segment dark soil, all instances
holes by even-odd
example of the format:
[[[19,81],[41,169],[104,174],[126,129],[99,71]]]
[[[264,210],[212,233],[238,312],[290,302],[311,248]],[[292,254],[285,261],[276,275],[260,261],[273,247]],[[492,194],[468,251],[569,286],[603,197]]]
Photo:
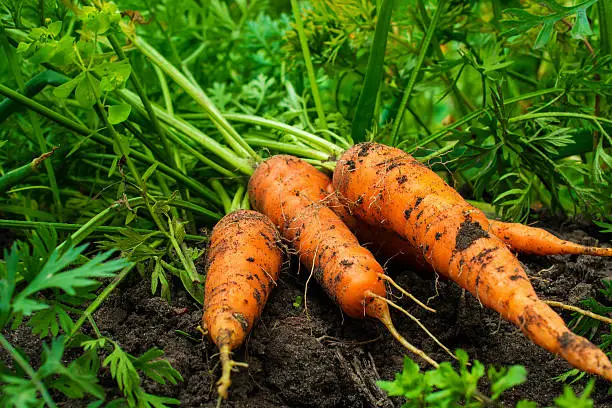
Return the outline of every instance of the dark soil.
[[[293,306],[296,299],[304,294],[306,270],[299,271],[293,259],[291,267],[285,270],[246,346],[235,354],[235,359],[250,364],[234,374],[229,399],[223,407],[260,408],[301,407],[401,407],[401,399],[390,399],[374,385],[378,379],[390,380],[401,369],[405,351],[377,321],[349,319],[313,284],[308,291],[307,308]],[[200,324],[201,308],[183,291],[174,292],[172,304],[150,296],[150,284],[134,273],[94,316],[100,330],[120,343],[127,352],[137,355],[152,347],[163,349],[166,357],[185,379],[177,386],[146,383],[147,391],[178,398],[182,407],[214,407],[216,403],[215,382],[219,375],[215,346],[209,340],[197,341],[202,337],[195,328]],[[545,406],[552,405],[553,398],[562,392],[562,384],[551,379],[571,369],[565,361],[532,344],[517,328],[500,319],[497,314],[483,308],[475,298],[452,283],[397,268],[390,273],[398,283],[422,300],[432,297],[429,304],[439,312],[432,314],[403,299],[396,300],[418,318],[450,349],[461,348],[485,364],[504,365],[523,364],[529,372],[528,382],[506,393],[503,402],[509,406],[526,397]],[[574,304],[590,296],[596,296],[602,279],[612,276],[612,261],[589,256],[556,256],[546,257],[524,256],[520,258],[526,266],[537,292],[544,298]],[[438,361],[448,360],[448,356],[410,320],[399,314],[392,314],[399,332]],[[596,240],[573,225],[556,227],[563,238],[586,244],[597,244]],[[612,397],[607,396],[608,383],[597,379],[594,397],[596,407],[612,406]],[[103,385],[114,389],[112,379],[103,378]],[[32,348],[40,348],[39,344],[22,344],[26,352]],[[573,387],[579,391],[586,383],[583,379]],[[14,333],[13,341],[30,337]],[[177,330],[190,333],[195,340],[180,334]],[[561,313],[567,322],[571,316]]]

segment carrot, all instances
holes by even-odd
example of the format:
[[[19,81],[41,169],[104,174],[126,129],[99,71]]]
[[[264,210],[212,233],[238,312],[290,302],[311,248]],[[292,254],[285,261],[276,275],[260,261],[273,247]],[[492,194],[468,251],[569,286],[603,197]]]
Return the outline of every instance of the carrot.
[[[532,341],[550,351],[559,354],[578,369],[597,374],[612,381],[612,365],[604,353],[586,339],[572,333],[558,314],[538,298],[521,264],[501,240],[489,233],[490,224],[484,213],[469,204],[453,189],[432,171],[401,150],[373,143],[363,143],[353,147],[343,154],[336,167],[333,178],[334,187],[349,205],[356,216],[373,225],[380,225],[397,233],[423,251],[426,260],[436,271],[454,281],[477,297],[482,304],[498,312],[503,317],[519,327]]]
[[[385,262],[392,262],[401,265],[408,265],[422,271],[431,271],[431,266],[426,262],[422,253],[408,241],[393,231],[389,231],[381,227],[369,224],[351,214],[348,207],[342,203],[333,187],[331,182],[326,189],[329,194],[327,202],[327,206],[333,210],[342,220],[358,239],[362,245],[369,249],[377,258]]]
[[[280,273],[282,262],[282,252],[277,244],[280,239],[277,230],[267,217],[254,211],[244,210],[237,210],[225,216],[213,229],[206,261],[207,269],[204,304],[203,325],[212,340],[219,348],[223,374],[218,382],[218,391],[220,398],[227,398],[232,367],[243,365],[230,359],[231,352],[243,344],[254,323],[260,316],[269,295],[275,285]]]
[[[612,248],[608,248],[585,246],[561,239],[543,229],[524,225],[517,223],[507,223],[499,221],[490,220],[491,233],[492,233],[507,244],[511,249],[521,253],[540,255],[570,254],[579,255],[608,256],[612,256]]]
[[[417,249],[410,241],[403,238],[395,232],[387,230],[379,226],[371,225],[352,215],[348,207],[339,200],[332,184],[326,189],[330,195],[328,206],[338,215],[357,237],[362,244],[370,249],[380,259],[396,262],[401,265],[410,265],[421,271],[431,271],[431,266],[426,262],[422,252]],[[543,229],[524,225],[519,223],[510,223],[489,219],[491,233],[504,242],[511,250],[521,253],[540,255],[565,255],[563,254],[602,256],[612,256],[612,248],[585,246],[561,239]]]
[[[381,321],[401,344],[436,367],[437,363],[420,350],[409,343],[397,332],[391,320],[388,305],[393,303],[385,298],[384,270],[367,249],[361,246],[349,229],[333,211],[325,206],[326,188],[330,182],[329,178],[309,164],[295,157],[280,155],[268,159],[256,169],[250,180],[248,190],[252,208],[266,214],[279,229],[282,235],[298,253],[300,261],[311,270],[314,277],[322,286],[328,295],[335,301],[348,316],[356,318],[372,317]]]

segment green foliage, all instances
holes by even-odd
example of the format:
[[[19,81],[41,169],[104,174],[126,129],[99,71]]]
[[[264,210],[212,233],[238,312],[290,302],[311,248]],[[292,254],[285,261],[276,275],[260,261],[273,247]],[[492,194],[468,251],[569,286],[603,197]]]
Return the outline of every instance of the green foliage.
[[[18,363],[12,371],[2,366],[0,387],[14,391],[5,406],[40,406],[47,388],[71,398],[95,398],[88,406],[167,406],[177,401],[146,393],[141,386],[144,379],[170,384],[181,379],[154,349],[134,357],[108,337],[89,338],[82,356],[67,355],[57,342],[60,336],[75,336],[83,322],[82,305],[96,303],[100,281],[113,276],[127,261],[110,258],[117,250],[151,280],[151,292],[170,301],[171,287],[181,285],[201,303],[204,279],[193,263],[204,251],[187,240],[224,211],[219,192],[235,199],[230,208],[249,205],[243,191],[251,161],[241,168],[232,155],[224,155],[226,130],[167,71],[171,65],[197,92],[201,91],[261,157],[280,152],[297,154],[328,170],[333,168],[335,156],[352,143],[352,124],[363,120],[372,140],[398,146],[428,164],[470,198],[492,204],[503,218],[526,221],[536,207],[567,216],[582,215],[596,219],[605,231],[612,229],[612,137],[609,39],[612,15],[607,2],[584,1],[396,0],[388,31],[379,22],[381,0],[299,1],[311,61],[305,61],[288,2],[274,0],[150,1],[122,0],[88,3],[11,0],[0,3],[0,67],[2,95],[11,90],[26,99],[0,101],[0,176],[59,146],[38,172],[29,173],[0,195],[0,211],[4,219],[82,228],[79,241],[97,242],[107,253],[98,254],[72,244],[67,233],[41,229],[12,245],[0,267],[0,326],[9,331],[24,324],[50,345],[48,362],[62,355],[56,374],[38,375],[40,385]],[[489,378],[491,399],[503,399],[503,391],[523,380],[521,368],[486,369],[463,355],[458,371],[446,364],[432,374],[419,372],[416,365],[407,364],[402,380],[389,388],[419,404],[477,403],[479,379]],[[106,402],[95,387],[102,361],[116,380],[124,398]],[[596,337],[606,351],[612,338],[595,320],[575,317],[576,331]],[[315,109],[306,68],[311,62],[318,86],[327,129]],[[583,301],[583,306],[598,313],[609,313],[609,293]],[[137,40],[145,40],[168,61],[155,69],[152,58],[144,56]],[[387,33],[387,45],[368,74],[368,58],[383,45],[376,27]],[[572,370],[559,378],[574,382],[584,375]],[[557,402],[578,405],[572,392]],[[377,89],[364,86],[366,77],[376,79]],[[70,375],[81,371],[89,386]],[[111,228],[96,232],[89,223]],[[407,89],[411,98],[401,103]],[[369,96],[359,105],[360,94]]]
[[[25,243],[15,242],[10,251],[3,251],[6,262],[6,270],[0,270],[0,327],[8,325],[11,321],[20,322],[23,317],[33,317],[28,321],[34,332],[44,337],[50,333],[56,336],[60,327],[66,332],[71,328],[72,322],[68,313],[71,304],[91,298],[99,283],[97,279],[111,277],[120,269],[126,266],[127,262],[122,259],[108,260],[112,254],[112,250],[99,254],[76,268],[68,269],[83,253],[87,245],[76,247],[69,246],[63,251],[56,248],[49,250],[56,243],[57,237],[54,230],[39,229],[34,240],[34,253],[30,253],[30,246]],[[46,292],[54,294],[43,299],[39,295]],[[20,270],[20,262],[26,267]],[[40,313],[32,316],[36,312]]]
[[[589,397],[594,388],[595,380],[590,380],[584,390],[580,396],[576,396],[572,389],[568,385],[564,386],[564,390],[562,395],[556,398],[554,402],[560,408],[593,408],[593,401]]]
[[[62,362],[65,353],[63,336],[53,338],[50,345],[43,345],[42,363],[35,375],[37,381],[44,382],[51,389],[55,389],[70,398],[81,399],[88,395],[100,399],[104,399],[104,392],[95,375],[82,365],[83,360],[75,360],[66,367]],[[2,406],[19,408],[36,407],[41,405],[37,395],[38,391],[33,380],[29,380],[21,376],[19,372],[11,372],[7,370],[0,370],[0,388],[2,392],[0,399]]]
[[[552,13],[544,16],[534,15],[522,9],[508,9],[504,11],[515,18],[506,22],[509,28],[506,34],[510,36],[522,34],[535,27],[542,26],[536,40],[534,47],[536,49],[544,47],[551,39],[553,35],[555,25],[565,18],[575,14],[576,18],[571,33],[572,37],[578,39],[583,39],[593,34],[588,20],[587,13],[588,8],[597,2],[597,0],[588,0],[571,7],[565,7],[552,0],[540,2],[543,6],[552,11]]]
[[[112,347],[112,352],[104,359],[102,366],[109,367],[112,377],[116,380],[120,390],[125,397],[125,401],[129,407],[149,407],[162,408],[172,405],[181,404],[177,399],[158,396],[147,393],[141,386],[141,377],[140,372],[157,383],[162,384],[170,383],[175,385],[183,379],[179,372],[174,369],[166,360],[160,359],[164,352],[155,348],[150,349],[138,358],[127,353],[115,342],[110,339],[102,337],[95,340],[91,340],[81,343],[85,350],[95,352],[105,351],[106,346]]]
[[[449,362],[442,362],[439,367],[425,372],[421,372],[419,366],[408,357],[404,357],[404,366],[402,372],[396,373],[394,381],[382,381],[376,382],[388,395],[402,397],[407,400],[401,408],[437,407],[443,408],[459,406],[472,407],[491,406],[498,401],[504,392],[514,387],[525,383],[527,379],[527,372],[523,366],[517,365],[497,369],[491,365],[486,371],[491,396],[484,395],[478,388],[479,382],[485,375],[485,367],[477,360],[471,362],[471,368],[468,364],[468,355],[462,350],[457,350],[456,354],[459,366],[456,370]],[[579,407],[584,408],[589,408],[593,406],[593,401],[589,397],[593,390],[594,381],[590,381],[580,396],[576,396],[571,387],[566,385],[562,395],[556,398],[554,407],[561,408]],[[537,403],[530,401],[522,400],[517,403],[516,408],[537,408]]]
[[[42,338],[52,336],[49,346],[44,344],[41,359],[42,363],[36,372],[28,379],[25,372],[18,369],[10,370],[6,364],[0,364],[0,405],[10,407],[38,407],[41,403],[39,394],[42,389],[54,389],[71,399],[82,399],[89,396],[103,401],[105,397],[103,389],[98,383],[101,354],[106,352],[106,346],[113,346],[112,352],[103,360],[102,366],[109,366],[112,377],[116,379],[129,407],[161,407],[178,404],[178,400],[149,394],[142,390],[140,372],[155,382],[175,384],[183,378],[166,360],[161,359],[163,351],[153,348],[138,357],[128,354],[113,340],[102,337],[81,342],[84,353],[65,366],[65,336],[58,333],[71,334],[74,328],[74,323],[70,316],[85,301],[92,299],[100,283],[99,279],[112,277],[120,269],[129,265],[125,259],[109,259],[113,250],[98,254],[89,259],[83,256],[86,245],[75,247],[67,244],[57,248],[57,233],[52,229],[38,229],[31,240],[32,246],[22,242],[15,242],[9,251],[5,250],[5,267],[0,269],[0,329],[13,322],[13,327],[27,317],[27,324],[31,326],[33,334],[38,334]],[[13,350],[12,357],[16,359],[19,351]]]

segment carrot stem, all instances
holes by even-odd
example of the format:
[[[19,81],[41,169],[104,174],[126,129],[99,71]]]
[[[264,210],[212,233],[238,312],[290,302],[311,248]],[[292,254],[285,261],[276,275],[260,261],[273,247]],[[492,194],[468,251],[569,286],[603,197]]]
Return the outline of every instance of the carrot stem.
[[[343,149],[332,142],[306,131],[281,122],[252,115],[239,114],[233,113],[225,113],[224,116],[227,120],[266,127],[290,134],[310,143],[319,146],[327,152],[338,155],[342,153]],[[342,140],[338,136],[333,138],[337,140],[338,144],[342,144]],[[346,148],[351,147],[346,144]]]
[[[392,136],[393,144],[397,143],[403,116],[413,90],[425,59],[430,44],[441,16],[446,8],[446,0],[440,0],[438,5],[424,38],[420,46],[420,52],[418,56],[416,64],[412,71],[403,95],[398,112],[393,125]]]
[[[226,119],[222,115],[206,94],[201,88],[190,81],[155,49],[148,44],[145,40],[138,36],[132,38],[133,44],[156,65],[158,66],[170,77],[203,108],[204,111],[208,113],[212,121],[226,141],[236,153],[245,158],[252,158],[259,162],[259,157],[255,152],[241,137]]]
[[[291,5],[295,21],[299,39],[306,67],[316,111],[320,122],[320,126],[324,129],[329,129],[326,120],[326,116],[323,107],[316,78],[315,70],[312,61],[310,51],[303,24],[300,7],[297,0],[291,0]]]

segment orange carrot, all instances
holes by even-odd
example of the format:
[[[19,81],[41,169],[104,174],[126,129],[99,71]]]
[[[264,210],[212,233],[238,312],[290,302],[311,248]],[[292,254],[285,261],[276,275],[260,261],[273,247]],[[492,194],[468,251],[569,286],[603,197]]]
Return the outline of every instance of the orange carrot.
[[[454,281],[477,297],[482,304],[500,313],[503,317],[519,327],[535,343],[552,352],[559,354],[577,368],[596,374],[612,381],[612,365],[604,353],[586,339],[572,333],[558,314],[538,298],[522,266],[502,241],[489,233],[490,223],[482,212],[469,204],[453,189],[432,171],[401,150],[373,143],[362,143],[346,151],[337,164],[333,179],[334,186],[356,216],[373,225],[380,225],[397,233],[423,251],[426,260],[436,271]]]
[[[499,221],[490,220],[491,233],[492,233],[507,244],[511,249],[521,253],[540,255],[570,254],[581,255],[606,256],[612,256],[612,248],[585,246],[561,239],[543,229],[524,225],[517,223],[507,223]]]
[[[431,267],[426,261],[421,251],[413,246],[411,242],[403,238],[396,233],[377,226],[371,225],[352,215],[347,206],[342,203],[334,189],[331,182],[326,189],[329,195],[326,201],[327,206],[333,210],[342,220],[358,239],[362,245],[371,250],[372,253],[383,262],[391,262],[401,265],[409,265],[418,270],[431,272]]]
[[[431,271],[431,266],[426,262],[422,251],[414,247],[411,242],[403,238],[393,231],[388,231],[381,227],[368,224],[350,213],[349,208],[339,200],[331,183],[327,189],[329,194],[328,205],[344,222],[357,237],[362,244],[370,249],[380,260],[396,262],[401,265],[409,265],[419,270],[426,271]],[[566,254],[601,256],[612,256],[612,248],[595,247],[582,245],[561,239],[543,229],[524,225],[519,223],[510,223],[494,220],[489,220],[491,233],[504,242],[511,250],[521,253],[540,255],[562,255]]]
[[[238,210],[225,216],[213,229],[207,256],[207,272],[205,286],[203,325],[214,343],[219,347],[222,366],[222,375],[218,383],[219,397],[227,398],[227,392],[231,383],[230,378],[232,368],[241,364],[231,360],[230,353],[244,343],[246,337],[261,314],[268,297],[279,276],[282,264],[282,252],[277,243],[281,240],[277,230],[267,217],[254,211]]]
[[[327,194],[326,188],[330,182],[329,178],[309,164],[295,157],[283,155],[273,157],[267,160],[256,169],[249,182],[249,195],[252,207],[267,215],[278,227],[282,235],[298,253],[300,261],[312,271],[314,277],[347,315],[357,318],[368,316],[379,320],[388,328],[392,335],[407,348],[436,367],[437,363],[405,340],[396,330],[391,320],[387,301],[385,297],[384,270],[367,249],[361,246],[355,237],[341,220],[332,210],[325,206],[323,201]]]

